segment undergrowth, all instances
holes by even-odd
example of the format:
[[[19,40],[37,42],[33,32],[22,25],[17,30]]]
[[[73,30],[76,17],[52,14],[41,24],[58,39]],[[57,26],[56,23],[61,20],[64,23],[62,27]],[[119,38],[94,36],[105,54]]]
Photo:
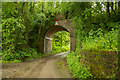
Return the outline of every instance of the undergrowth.
[[[110,32],[105,33],[100,27],[99,29],[95,31],[91,30],[89,33],[89,36],[87,37],[85,37],[84,41],[82,43],[82,49],[88,49],[86,50],[93,49],[98,50],[98,51],[102,50],[103,52],[103,50],[116,51],[118,50],[118,30],[113,28]]]
[[[63,47],[58,46],[54,46],[51,53],[49,54],[52,54],[64,52],[70,51],[70,45],[66,46],[61,46]]]
[[[12,53],[8,53],[8,51],[6,51],[2,52],[2,56],[3,54],[2,59],[0,62],[5,63],[9,63],[12,62],[10,63],[14,62],[12,63],[16,62],[27,61],[31,60],[35,58],[40,58],[44,56],[44,55],[40,53],[36,53],[38,52],[34,49],[32,48],[28,49],[23,49],[18,51],[18,49],[16,52]]]
[[[79,60],[80,60],[81,56],[78,54],[74,52],[72,52],[68,54],[66,58],[67,59],[68,67],[74,78],[80,78],[78,79],[88,78],[92,78],[93,76],[89,71],[87,68],[83,67]]]

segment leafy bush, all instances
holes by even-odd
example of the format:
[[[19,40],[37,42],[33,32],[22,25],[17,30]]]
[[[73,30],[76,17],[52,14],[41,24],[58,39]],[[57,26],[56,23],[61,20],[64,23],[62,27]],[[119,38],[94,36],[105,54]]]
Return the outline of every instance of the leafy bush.
[[[51,53],[59,53],[63,52],[70,51],[70,49],[69,45],[67,46],[63,46],[62,48],[59,46],[54,46]]]
[[[24,49],[15,51],[17,52],[12,53],[8,53],[8,51],[5,51],[1,54],[3,55],[2,58],[4,61],[15,61],[13,62],[20,60],[24,60],[28,58],[33,58],[42,57],[42,55],[37,53],[37,51],[31,48],[29,49]]]
[[[89,49],[104,50],[111,50],[116,51],[118,48],[118,30],[113,28],[111,29],[113,30],[106,33],[103,32],[101,28],[100,28],[96,31],[91,30],[89,33],[89,36],[85,38],[87,39],[84,40],[84,42],[82,42],[82,49]]]
[[[80,64],[79,60],[81,56],[80,55],[75,53],[76,52],[72,52],[68,54],[67,57],[66,57],[69,69],[73,76],[73,77],[78,78],[88,78],[92,77],[92,75],[88,70],[88,69],[83,67],[81,63]]]

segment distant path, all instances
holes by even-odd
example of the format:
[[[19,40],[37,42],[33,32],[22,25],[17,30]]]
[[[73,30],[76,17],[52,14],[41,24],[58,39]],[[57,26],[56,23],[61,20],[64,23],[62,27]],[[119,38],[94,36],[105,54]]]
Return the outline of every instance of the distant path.
[[[58,54],[51,56],[46,57],[41,59],[36,59],[30,62],[13,63],[4,63],[2,66],[2,74],[3,78],[72,78],[72,77],[69,72],[66,66],[65,65],[64,57],[67,52],[63,52],[65,53]]]

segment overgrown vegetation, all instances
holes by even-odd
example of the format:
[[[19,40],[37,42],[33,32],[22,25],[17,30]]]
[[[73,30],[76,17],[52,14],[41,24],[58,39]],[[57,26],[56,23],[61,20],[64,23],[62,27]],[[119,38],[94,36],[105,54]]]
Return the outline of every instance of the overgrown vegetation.
[[[76,48],[75,52],[70,53],[67,57],[68,66],[70,70],[74,77],[79,78],[86,78],[93,77],[91,73],[90,74],[89,69],[83,67],[81,62],[80,64],[79,60],[81,59],[80,51],[84,49],[90,50],[109,51],[120,51],[118,41],[119,43],[118,35],[119,37],[118,30],[120,13],[120,2],[68,2],[11,2],[13,3],[5,2],[7,3],[2,3],[2,54],[3,58],[2,59],[6,61],[16,61],[18,62],[22,60],[23,61],[28,58],[29,59],[30,58],[41,57],[43,52],[41,47],[44,43],[43,44],[44,36],[50,27],[48,26],[53,26],[54,24],[57,13],[60,13],[65,15],[65,19],[69,19],[72,22],[73,26],[71,27],[75,28],[75,32],[74,35],[77,39]],[[70,49],[70,45],[69,40],[70,42],[69,34],[64,32],[62,32],[63,36],[63,41],[66,41],[61,43],[61,32],[59,32],[53,36],[53,49],[52,53],[57,53],[65,51],[67,51]],[[120,54],[117,55],[120,57]],[[118,64],[120,63],[119,61]]]
[[[52,53],[59,53],[63,52],[70,51],[70,34],[69,33],[65,31],[60,31],[62,32],[58,32],[55,34],[54,35],[52,39],[53,39],[52,42]]]
[[[103,33],[103,30],[100,28],[96,31],[91,30],[89,33],[89,36],[85,38],[84,42],[82,44],[82,49],[88,49],[86,50],[91,49],[98,50],[99,51],[101,50],[104,51],[102,50],[107,51],[117,51],[118,49],[118,29],[115,29],[115,31],[113,27],[112,30],[113,31],[106,32],[108,33]]]
[[[46,23],[51,22],[48,25],[52,25],[54,21],[52,19],[54,18],[56,11],[55,13],[54,8],[52,8],[54,5],[54,3],[45,3],[27,2],[11,2],[13,3],[5,2],[7,3],[2,3],[2,50],[2,55],[3,55],[2,59],[6,61],[23,60],[27,59],[25,58],[37,57],[37,56],[41,57],[42,53],[41,49],[40,51],[41,40],[43,35],[40,34],[44,33],[46,29],[47,31],[48,26],[47,25]]]
[[[73,65],[69,65],[70,70],[73,74],[77,78],[81,76],[77,75],[78,73],[81,74],[82,72],[83,71],[78,72],[76,72],[80,70],[79,69],[78,67],[77,70],[73,70],[77,68],[72,67],[76,65],[80,67],[80,66],[78,62],[74,60],[75,58],[80,57],[81,57],[80,52],[84,49],[88,50],[107,51],[119,51],[118,48],[118,31],[119,21],[118,17],[119,17],[120,6],[120,2],[94,2],[76,3],[73,2],[69,3],[62,3],[62,9],[61,9],[63,13],[67,16],[67,19],[72,19],[73,23],[73,28],[77,28],[76,29],[75,35],[77,39],[76,48],[75,54],[79,54],[77,55],[73,55],[76,57],[71,57],[72,53],[67,57],[68,64],[72,64]],[[84,74],[80,75],[83,76],[84,76]],[[79,58],[80,61],[81,58]],[[71,61],[73,62],[68,62]]]
[[[67,58],[68,66],[70,71],[73,75],[73,77],[81,79],[88,78],[92,78],[93,76],[87,68],[83,67],[83,65],[79,62],[81,61],[79,61],[81,57],[78,53],[72,52],[68,54]]]

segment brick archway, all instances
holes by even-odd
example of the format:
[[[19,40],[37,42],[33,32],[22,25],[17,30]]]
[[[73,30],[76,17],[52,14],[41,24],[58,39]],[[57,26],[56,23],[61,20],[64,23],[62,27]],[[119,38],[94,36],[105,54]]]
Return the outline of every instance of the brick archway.
[[[44,40],[44,53],[50,53],[52,50],[52,37],[56,32],[61,31],[66,31],[70,33],[70,51],[74,51],[75,49],[76,39],[74,35],[74,28],[71,28],[71,24],[72,25],[70,21],[68,20],[58,20],[58,24],[60,24],[56,26],[54,25],[55,26],[51,28],[46,32]]]

